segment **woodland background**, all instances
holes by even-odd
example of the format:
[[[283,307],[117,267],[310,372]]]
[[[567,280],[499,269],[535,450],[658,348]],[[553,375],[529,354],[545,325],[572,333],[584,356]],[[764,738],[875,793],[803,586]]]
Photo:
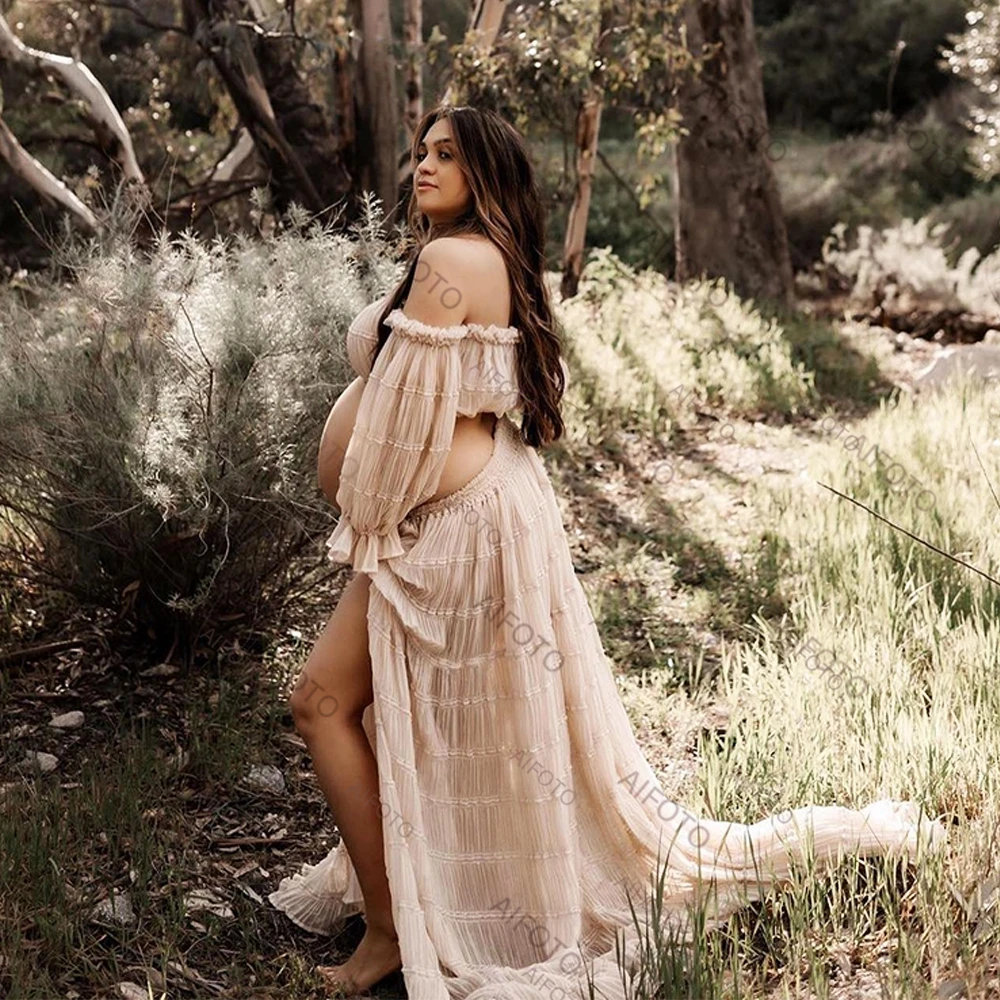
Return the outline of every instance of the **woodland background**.
[[[330,218],[335,200],[373,180],[376,113],[365,93],[357,26],[381,4],[350,4],[342,0],[258,0],[253,4],[154,0],[83,3],[24,0],[4,5],[10,29],[30,46],[82,60],[106,89],[129,132],[154,218],[210,236],[251,228],[249,190],[268,187],[278,211],[294,200]],[[966,0],[874,0],[870,3],[765,0],[752,5],[774,161],[783,198],[794,266],[802,270],[818,258],[822,242],[835,222],[887,224],[934,210],[934,218],[954,222],[958,238],[987,252],[994,244],[992,186],[968,170],[966,112],[978,94],[961,55],[942,59],[949,34],[965,30]],[[403,1],[385,4],[392,28],[387,52],[397,65],[398,132],[389,138],[405,161],[415,79],[424,107],[443,96],[454,76],[468,101],[498,108],[529,134],[551,213],[549,257],[556,268],[575,189],[574,125],[594,37],[584,29],[598,10],[569,4],[510,4],[502,27],[487,24],[491,5],[455,1],[422,3],[418,45]],[[619,46],[621,79],[606,81],[587,237],[588,246],[609,246],[630,264],[672,274],[674,252],[670,157],[655,154],[676,119],[669,115],[675,36],[662,28],[677,4],[626,5],[629,26]],[[31,65],[0,62],[4,122],[21,143],[86,203],[116,179],[113,136],[88,126],[88,110],[78,97]],[[54,218],[25,183],[6,170],[0,180],[0,252],[6,271],[40,266],[47,253],[38,235]],[[312,189],[299,177],[269,175],[269,163],[242,144],[227,162],[246,125],[260,129],[250,96],[255,79],[267,91],[276,119],[303,160]],[[488,41],[470,42],[465,33],[478,17]],[[255,72],[243,72],[240,48],[247,41]],[[388,206],[397,200],[378,192]]]

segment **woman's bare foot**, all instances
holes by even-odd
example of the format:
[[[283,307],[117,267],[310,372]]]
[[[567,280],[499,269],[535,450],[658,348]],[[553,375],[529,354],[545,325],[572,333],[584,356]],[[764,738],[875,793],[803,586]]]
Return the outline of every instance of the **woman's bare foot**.
[[[329,987],[356,993],[367,989],[389,974],[401,968],[401,960],[397,936],[375,928],[367,928],[361,942],[345,964],[337,966],[319,966],[316,970]]]

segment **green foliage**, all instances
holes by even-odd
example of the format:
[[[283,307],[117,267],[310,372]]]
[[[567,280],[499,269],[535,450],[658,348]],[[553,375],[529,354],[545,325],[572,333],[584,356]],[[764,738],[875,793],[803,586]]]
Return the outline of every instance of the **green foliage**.
[[[607,246],[602,246],[591,251],[581,277],[580,294],[583,300],[597,306],[612,296],[620,297],[635,283],[636,273]]]
[[[920,202],[925,210],[948,200],[967,197],[975,187],[974,164],[967,149],[967,137],[954,122],[943,122],[931,114],[926,114],[921,122],[907,127],[904,131],[908,148],[913,153],[901,176],[904,187],[909,186],[914,193],[911,200]]]
[[[353,376],[345,362],[341,329],[372,296],[367,254],[390,261],[385,249],[324,230],[290,228],[276,236],[205,244],[188,235],[158,239],[148,253],[119,231],[103,247],[94,242],[57,247],[57,260],[74,275],[71,283],[39,282],[0,300],[0,511],[0,568],[58,586],[89,604],[115,609],[131,606],[136,626],[191,643],[207,623],[231,614],[255,615],[274,608],[311,568],[298,565],[293,557],[313,551],[317,536],[332,525],[331,511],[316,486],[316,457],[320,432],[332,401]]]
[[[636,160],[655,157],[665,143],[676,137],[680,118],[674,106],[673,89],[677,75],[691,63],[679,31],[681,0],[648,0],[644,4],[614,5],[608,0],[582,0],[574,3],[518,4],[510,11],[497,42],[487,54],[475,42],[456,47],[454,54],[453,98],[455,102],[493,108],[525,132],[532,121],[565,133],[599,73],[603,105],[631,111],[637,140]],[[643,189],[653,187],[659,178],[649,173],[643,180]]]
[[[793,363],[801,363],[812,376],[818,398],[840,403],[851,400],[870,405],[877,397],[876,389],[881,380],[877,361],[851,344],[835,324],[810,317],[799,311],[790,311],[779,318],[789,347]]]
[[[627,417],[655,429],[664,400],[693,397],[735,415],[790,414],[797,412],[812,395],[811,375],[792,360],[780,325],[763,317],[721,282],[695,281],[678,287],[653,270],[635,272],[608,247],[593,250],[581,276],[579,295],[562,305],[561,319],[572,331],[573,352],[579,369],[597,376],[616,400],[632,399],[636,408]]]
[[[788,17],[796,4],[796,0],[753,0],[752,6],[754,22],[758,27],[767,26],[780,21]]]
[[[767,5],[757,28],[770,121],[800,127],[827,127],[839,135],[869,127],[876,112],[888,110],[901,116],[943,91],[950,77],[940,66],[939,50],[949,32],[962,30],[966,0],[798,0],[788,6],[788,14],[772,21],[778,5]],[[906,42],[893,77],[897,42]],[[888,88],[892,77],[891,102]]]
[[[640,211],[633,196],[637,188],[644,183],[642,176],[632,177],[631,193],[603,167],[597,170],[592,187],[592,199],[587,224],[587,245],[596,246],[613,245],[623,261],[634,267],[652,267],[665,273],[672,272],[674,264],[674,218],[654,192],[651,203]],[[634,160],[634,143],[604,152],[609,158],[614,154],[616,172],[622,178],[622,166]],[[565,228],[557,224],[556,232],[564,232]]]

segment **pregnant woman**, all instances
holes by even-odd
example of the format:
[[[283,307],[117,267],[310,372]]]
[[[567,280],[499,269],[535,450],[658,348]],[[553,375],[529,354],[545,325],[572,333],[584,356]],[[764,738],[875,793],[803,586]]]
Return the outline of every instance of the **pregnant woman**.
[[[305,665],[290,704],[342,840],[325,858],[284,879],[268,900],[306,930],[331,935],[353,913],[364,914],[366,934],[346,964],[320,970],[328,984],[350,992],[367,989],[400,966],[410,1000],[549,1000],[586,996],[589,979],[603,998],[626,997],[616,957],[616,938],[624,938],[623,966],[633,963],[641,937],[632,920],[648,921],[651,880],[662,881],[662,923],[690,937],[692,903],[703,903],[709,929],[786,877],[810,842],[820,869],[844,850],[871,855],[941,843],[945,830],[910,803],[883,800],[858,811],[837,806],[806,806],[748,825],[696,818],[665,798],[634,737],[572,560],[552,486],[537,448],[561,437],[560,403],[567,377],[544,278],[544,214],[528,154],[520,133],[492,112],[443,106],[421,120],[412,149],[416,188],[408,213],[416,248],[401,284],[360,312],[348,330],[347,349],[357,378],[333,407],[320,448],[320,483],[341,513],[328,554],[356,571]]]

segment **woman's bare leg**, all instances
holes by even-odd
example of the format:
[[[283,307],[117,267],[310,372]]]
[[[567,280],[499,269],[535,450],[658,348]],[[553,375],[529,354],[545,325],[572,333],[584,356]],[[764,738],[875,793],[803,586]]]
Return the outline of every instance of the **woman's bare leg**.
[[[400,966],[398,940],[392,918],[390,893],[385,868],[377,764],[361,722],[363,711],[373,700],[371,665],[368,648],[367,616],[370,576],[358,572],[347,585],[334,612],[315,643],[289,702],[296,727],[307,745],[319,783],[332,812],[357,875],[365,902],[366,934],[346,964],[319,969],[329,983],[357,990],[366,989]]]

